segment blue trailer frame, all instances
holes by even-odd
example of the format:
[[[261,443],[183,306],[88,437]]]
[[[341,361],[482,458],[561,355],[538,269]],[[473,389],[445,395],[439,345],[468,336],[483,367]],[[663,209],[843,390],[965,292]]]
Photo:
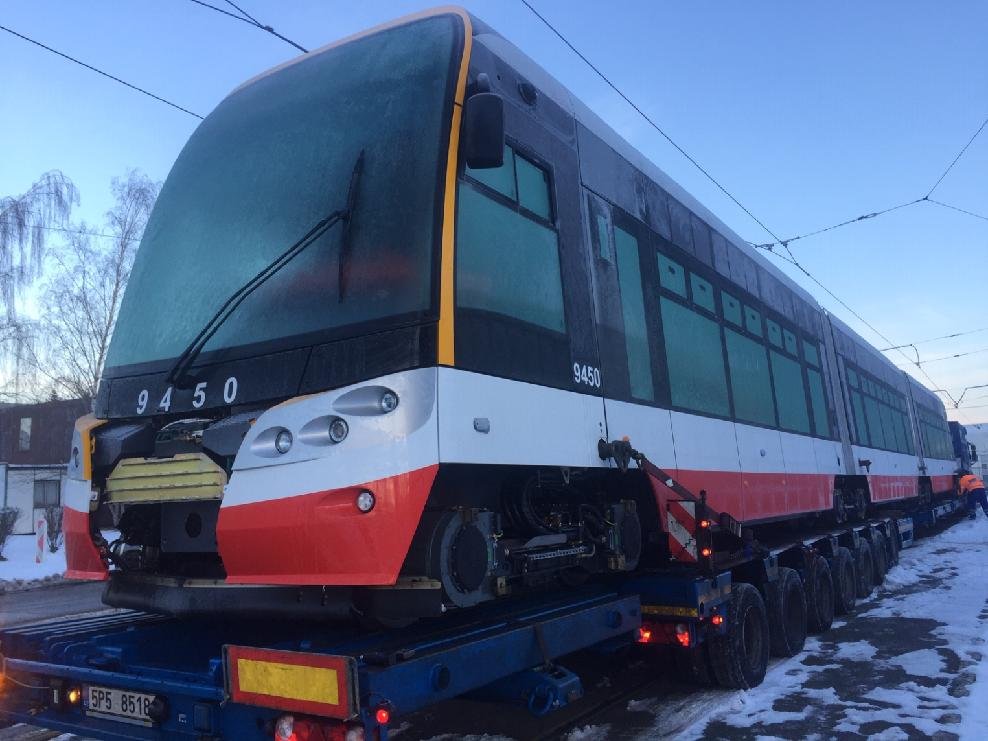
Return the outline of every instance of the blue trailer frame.
[[[0,715],[9,720],[103,739],[217,738],[273,738],[276,721],[288,712],[320,729],[319,738],[345,738],[348,730],[362,730],[364,738],[386,740],[391,720],[459,695],[520,704],[536,715],[547,714],[583,696],[581,680],[556,661],[581,649],[611,650],[645,641],[693,648],[730,629],[727,609],[735,579],[764,586],[775,579],[781,561],[797,566],[804,553],[826,555],[840,543],[872,538],[881,531],[904,547],[912,543],[913,531],[963,509],[960,499],[925,506],[903,518],[886,517],[824,531],[784,544],[745,554],[734,564],[708,570],[685,565],[563,593],[494,602],[400,629],[375,632],[313,624],[274,624],[270,621],[181,620],[131,611],[31,624],[0,631],[1,670]],[[251,703],[234,701],[230,655],[238,650],[273,651],[307,662],[312,657],[341,661],[343,693],[351,695],[344,710],[332,716],[299,714],[277,696]],[[88,688],[95,686],[155,696],[154,723],[91,714]]]

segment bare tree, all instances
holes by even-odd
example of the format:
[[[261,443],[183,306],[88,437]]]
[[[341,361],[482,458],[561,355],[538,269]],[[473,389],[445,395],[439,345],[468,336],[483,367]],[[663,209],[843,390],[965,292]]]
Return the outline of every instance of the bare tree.
[[[24,194],[0,197],[0,381],[5,386],[13,384],[12,393],[0,388],[0,395],[16,397],[23,359],[31,354],[30,344],[32,333],[27,325],[17,314],[17,294],[40,276],[51,231],[68,222],[73,206],[79,203],[78,191],[71,180],[57,170],[42,175]]]
[[[112,185],[116,205],[106,214],[106,225],[101,229],[90,228],[84,224],[71,233],[67,246],[53,255],[50,278],[43,296],[43,310],[39,328],[40,346],[32,359],[38,375],[47,381],[46,396],[92,399],[95,395],[113,328],[138,245],[160,187],[141,172],[132,169],[124,178],[114,178]]]
[[[8,323],[16,318],[16,292],[38,277],[42,266],[50,230],[67,222],[71,215],[71,208],[79,202],[78,191],[72,182],[58,170],[43,174],[25,194],[0,197],[0,309],[4,309]]]

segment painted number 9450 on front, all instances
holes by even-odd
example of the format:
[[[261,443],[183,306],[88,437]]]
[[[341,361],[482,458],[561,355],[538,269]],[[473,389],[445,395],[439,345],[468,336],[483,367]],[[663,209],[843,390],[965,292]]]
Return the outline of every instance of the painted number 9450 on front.
[[[191,403],[192,408],[199,409],[206,405],[209,391],[209,382],[200,382],[194,387]],[[222,387],[222,398],[224,403],[232,404],[236,401],[239,389],[237,377],[228,377]],[[169,386],[153,411],[160,412],[167,412],[171,410],[174,390],[172,386]],[[138,393],[136,408],[137,414],[142,415],[149,409],[150,397],[148,389],[143,389]]]
[[[573,363],[573,375],[574,383],[581,385],[585,385],[594,388],[601,388],[601,373],[599,369],[595,367],[578,363]]]

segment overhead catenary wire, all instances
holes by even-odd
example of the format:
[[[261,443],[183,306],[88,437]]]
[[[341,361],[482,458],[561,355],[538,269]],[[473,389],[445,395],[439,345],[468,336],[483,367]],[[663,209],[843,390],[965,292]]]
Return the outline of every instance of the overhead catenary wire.
[[[71,62],[125,86],[142,94],[189,115],[201,120],[203,116],[160,96],[111,74],[55,49],[43,43],[0,24],[1,30],[48,51]]]
[[[978,329],[963,331],[908,343],[904,343],[896,346],[882,348],[880,352],[886,352],[902,348],[911,347],[936,341],[955,338],[988,331],[988,327],[984,327]]]
[[[230,0],[225,0],[229,5],[237,10],[239,15],[202,0],[191,0],[191,2],[252,26],[266,32],[301,51],[308,54],[308,49],[278,32],[269,25],[263,24]]]
[[[706,169],[665,131],[608,77],[579,50],[547,19],[532,6],[528,0],[520,1],[554,34],[594,72],[603,81],[631,107],[654,129],[712,183],[766,232],[778,242],[782,242],[781,238],[743,204]]]
[[[918,361],[917,364],[922,365],[940,361],[953,359],[988,352],[988,347],[979,349],[937,357],[926,360]]]
[[[920,198],[875,212],[864,214],[814,231],[796,235],[784,240],[778,240],[777,242],[755,245],[757,247],[767,247],[777,244],[788,246],[792,242],[821,234],[827,232],[852,224],[871,219],[920,203],[925,199]]]
[[[942,207],[963,213],[982,220],[988,221],[988,216],[979,214],[959,207],[930,198],[925,199],[931,203]]]
[[[862,323],[889,345],[895,344],[856,311],[824,285],[798,261],[784,240],[759,219],[702,166],[698,161],[676,142],[611,80],[564,36],[554,25],[534,8],[528,0],[520,1],[555,35],[599,77],[708,179],[736,204],[786,250],[788,257],[773,250],[771,245],[752,245],[766,250],[792,264]],[[940,387],[921,366],[916,366],[934,387]],[[902,208],[910,204],[902,204],[891,209]],[[908,361],[908,356],[902,353]]]
[[[891,340],[835,294],[806,269],[800,262],[793,257],[787,257],[773,250],[770,245],[752,245],[771,253],[783,260],[792,264],[863,324],[886,342],[893,344]],[[896,348],[907,361],[916,367],[933,387],[940,389],[939,385],[920,364],[910,358],[900,348]],[[954,398],[949,391],[942,390],[954,403]]]
[[[988,118],[987,116],[950,164],[926,194],[926,200],[930,197],[936,189],[946,177],[947,175],[965,153],[970,146],[988,125]]]

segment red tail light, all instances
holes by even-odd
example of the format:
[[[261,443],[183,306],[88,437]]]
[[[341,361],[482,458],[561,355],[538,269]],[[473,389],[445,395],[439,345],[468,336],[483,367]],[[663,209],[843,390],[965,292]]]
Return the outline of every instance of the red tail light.
[[[387,725],[390,721],[390,711],[386,708],[382,707],[378,708],[375,714],[375,719],[379,725]]]
[[[638,636],[637,641],[639,643],[646,644],[652,642],[652,631],[645,627],[640,627]]]
[[[685,624],[676,624],[676,637],[681,646],[685,648],[690,648],[691,639],[689,629]]]

